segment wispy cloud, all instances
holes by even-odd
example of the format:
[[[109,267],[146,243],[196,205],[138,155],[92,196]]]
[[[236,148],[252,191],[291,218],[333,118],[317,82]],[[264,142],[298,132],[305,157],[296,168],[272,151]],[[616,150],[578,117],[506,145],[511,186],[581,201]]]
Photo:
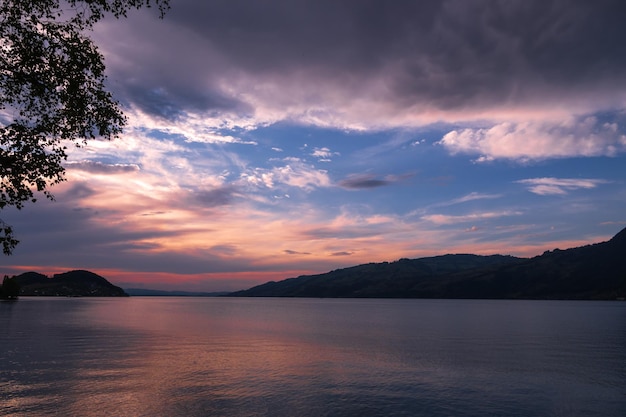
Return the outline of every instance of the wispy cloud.
[[[491,194],[472,192],[461,197],[450,200],[439,202],[411,211],[405,216],[409,217],[418,216],[423,218],[424,214],[433,209],[452,206],[472,201],[483,200],[488,200],[501,198],[504,194]]]
[[[515,181],[518,183],[527,185],[530,192],[540,195],[564,195],[571,191],[582,189],[591,189],[596,187],[601,184],[607,183],[608,181],[601,179],[581,179],[561,178],[546,177],[542,178],[534,178]]]
[[[188,142],[193,142],[213,144],[226,144],[230,143],[235,144],[258,145],[258,143],[254,141],[247,141],[240,138],[229,135],[226,135],[213,132],[202,132],[191,135],[185,140]]]
[[[503,194],[489,194],[474,192],[472,192],[466,195],[439,205],[454,205],[476,200],[495,199],[501,198]]]
[[[431,214],[422,216],[422,219],[436,224],[443,225],[462,223],[505,217],[511,216],[515,216],[523,214],[521,211],[515,211],[506,210],[500,211],[481,212],[462,215]]]
[[[134,172],[139,171],[140,167],[136,164],[108,164],[96,161],[80,161],[78,162],[68,162],[64,164],[67,169],[84,171],[96,174],[114,174]]]

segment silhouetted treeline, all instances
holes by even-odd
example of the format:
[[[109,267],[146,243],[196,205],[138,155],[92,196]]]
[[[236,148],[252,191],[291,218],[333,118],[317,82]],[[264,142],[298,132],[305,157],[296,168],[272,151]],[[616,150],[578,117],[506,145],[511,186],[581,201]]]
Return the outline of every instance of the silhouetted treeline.
[[[0,287],[0,299],[10,300],[17,299],[19,295],[20,287],[16,278],[14,277],[8,277],[6,274],[3,279],[2,284]]]
[[[17,276],[14,278],[20,287],[19,294],[26,296],[82,296],[113,297],[127,296],[123,289],[112,284],[104,278],[92,272],[83,270],[76,270],[55,275],[51,278],[36,272],[27,272]]]

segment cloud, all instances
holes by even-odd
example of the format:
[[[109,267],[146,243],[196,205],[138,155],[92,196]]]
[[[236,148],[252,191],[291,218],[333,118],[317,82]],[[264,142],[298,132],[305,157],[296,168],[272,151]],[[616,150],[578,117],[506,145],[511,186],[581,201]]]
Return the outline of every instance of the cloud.
[[[254,141],[245,141],[240,138],[234,137],[230,135],[224,135],[212,132],[207,132],[205,133],[197,134],[187,138],[186,140],[187,142],[210,143],[208,144],[225,143],[244,144],[251,145],[258,145],[258,143]]]
[[[75,170],[79,170],[96,174],[119,174],[123,173],[136,172],[140,170],[139,166],[135,164],[107,164],[96,161],[81,161],[79,162],[68,162],[64,164],[65,168]]]
[[[230,185],[225,186],[209,190],[198,190],[193,193],[193,197],[205,207],[213,207],[224,206],[228,205],[233,201],[233,197],[236,193],[236,189]]]
[[[286,249],[288,250],[283,250],[283,254],[284,253],[288,255],[309,255],[312,253],[308,252],[302,252]]]
[[[200,112],[218,108],[219,109],[229,110],[237,108],[239,103],[235,100],[213,91],[202,94],[198,89],[194,90],[187,88],[170,88],[158,87],[151,89],[145,89],[143,84],[138,83],[136,79],[126,85],[126,96],[132,97],[134,105],[144,112],[165,121],[175,121],[185,117],[188,111],[196,111]]]
[[[502,211],[482,212],[461,215],[453,215],[437,214],[425,215],[421,217],[422,219],[436,224],[443,225],[471,222],[481,220],[520,215],[523,213],[519,211],[515,211],[506,210]]]
[[[310,155],[316,158],[320,161],[323,162],[329,162],[331,161],[331,157],[339,155],[339,153],[337,152],[332,152],[329,148],[325,147],[321,147],[323,148],[314,148],[314,150]]]
[[[524,184],[528,185],[528,190],[533,193],[540,195],[564,195],[571,191],[582,189],[591,189],[596,187],[601,184],[607,183],[608,181],[600,179],[577,179],[561,178],[546,177],[542,178],[533,178],[516,181],[516,183]]]
[[[312,166],[301,163],[293,163],[284,166],[275,168],[272,170],[273,178],[278,182],[291,186],[303,189],[306,191],[311,191],[316,188],[321,187],[329,187],[331,184],[327,171],[323,170],[319,170]]]
[[[501,123],[488,128],[454,130],[448,133],[437,143],[443,146],[453,154],[463,153],[468,154],[480,155],[476,162],[485,162],[497,159],[506,159],[524,161],[571,157],[614,156],[618,153],[626,151],[626,137],[616,123],[603,122],[593,116],[579,118],[571,118],[563,122],[555,124],[545,122]]]
[[[216,253],[223,254],[221,255],[229,256],[236,255],[237,251],[237,247],[234,245],[223,244],[225,245],[217,245],[213,246],[210,248],[211,252]]]
[[[355,222],[351,222],[347,224],[331,225],[327,226],[321,225],[305,226],[298,231],[298,238],[308,240],[321,240],[344,239],[356,239],[372,237],[379,235],[384,228],[373,227],[367,224]]]
[[[162,215],[167,213],[167,211],[150,211],[152,212],[142,213],[141,216],[157,216]]]
[[[388,185],[391,183],[386,180],[378,179],[372,175],[355,175],[348,178],[339,181],[338,185],[344,188],[351,189],[362,189],[375,188]]]
[[[73,201],[91,197],[97,194],[97,192],[94,188],[89,186],[84,183],[74,183],[64,191],[63,194],[63,198],[67,198],[69,201]]]
[[[306,164],[297,159],[290,159],[290,163],[285,165],[271,168],[259,168],[249,169],[241,174],[241,178],[244,183],[259,188],[267,188],[272,189],[278,187],[283,187],[288,186],[298,188],[308,192],[321,187],[329,187],[331,184],[327,171],[318,169],[311,165]]]
[[[69,149],[68,181],[52,189],[58,201],[53,207],[41,201],[16,215],[3,212],[23,242],[10,262],[125,271],[154,277],[158,271],[179,276],[198,274],[194,279],[223,279],[213,274],[235,273],[250,279],[275,278],[285,271],[320,270],[377,261],[461,251],[483,253],[514,249],[521,244],[536,245],[523,253],[540,254],[535,236],[521,237],[521,232],[493,230],[508,223],[533,225],[535,232],[550,227],[536,217],[543,198],[511,203],[494,187],[522,178],[515,186],[546,196],[591,189],[575,179],[577,173],[558,174],[567,178],[529,178],[532,174],[507,180],[506,164],[497,164],[498,182],[486,187],[491,167],[469,167],[446,154],[465,155],[477,162],[504,160],[514,162],[542,161],[553,158],[619,156],[611,160],[587,161],[587,176],[616,173],[626,150],[626,44],[614,40],[626,38],[623,1],[587,2],[582,0],[490,0],[350,1],[349,0],[176,1],[164,20],[158,20],[148,10],[130,13],[129,20],[104,19],[93,33],[106,59],[107,84],[129,118],[125,133],[117,141],[91,141],[85,147]],[[540,216],[571,224],[624,220],[609,188],[592,179],[599,200],[589,204],[584,197]],[[415,170],[424,173],[421,183],[387,187],[412,176],[383,174]],[[383,190],[389,199],[381,201],[341,190]],[[562,216],[564,208],[577,211],[581,217]],[[548,165],[554,169],[570,170],[574,164]]]
[[[439,206],[444,205],[454,205],[463,203],[471,201],[487,199],[495,199],[503,197],[501,194],[486,194],[474,192],[450,201],[445,203],[439,204]]]
[[[274,175],[271,171],[264,169],[260,168],[256,168],[251,171],[240,174],[243,181],[253,186],[258,187],[274,188]]]
[[[390,175],[380,179],[373,175],[369,174],[355,174],[338,182],[339,186],[346,189],[365,189],[376,188],[389,185],[411,177],[413,174],[407,174],[398,176]]]
[[[224,122],[241,126],[258,126],[284,121],[343,128],[366,129],[401,126],[422,126],[429,123],[512,119],[520,121],[588,113],[607,108],[624,107],[626,96],[623,87],[626,80],[626,52],[618,39],[626,37],[626,29],[621,20],[626,8],[622,1],[590,2],[557,0],[512,0],[496,7],[491,1],[440,1],[355,3],[348,1],[321,0],[267,1],[251,4],[242,0],[199,3],[193,0],[179,0],[162,22],[147,13],[133,13],[131,23],[110,19],[99,24],[95,34],[105,53],[111,84],[124,103],[153,117],[175,122],[185,118],[201,116],[215,126]]]

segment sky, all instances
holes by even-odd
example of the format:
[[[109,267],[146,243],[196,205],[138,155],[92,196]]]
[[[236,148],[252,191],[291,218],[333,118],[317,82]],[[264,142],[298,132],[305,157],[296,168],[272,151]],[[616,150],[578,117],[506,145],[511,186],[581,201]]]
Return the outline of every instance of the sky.
[[[465,1],[284,0],[224,1],[171,0],[171,9],[161,21],[154,10],[132,11],[126,20],[104,19],[91,34],[106,59],[108,86],[129,119],[124,133],[114,141],[95,140],[80,148],[72,147],[65,168],[67,181],[51,189],[56,201],[41,199],[19,211],[7,208],[1,213],[21,242],[11,256],[0,259],[0,273],[11,275],[31,270],[49,275],[75,269],[88,269],[123,287],[200,291],[227,291],[247,288],[261,283],[367,263],[454,253],[501,254],[531,257],[556,248],[567,248],[608,240],[626,225],[626,4],[622,1],[553,0]]]

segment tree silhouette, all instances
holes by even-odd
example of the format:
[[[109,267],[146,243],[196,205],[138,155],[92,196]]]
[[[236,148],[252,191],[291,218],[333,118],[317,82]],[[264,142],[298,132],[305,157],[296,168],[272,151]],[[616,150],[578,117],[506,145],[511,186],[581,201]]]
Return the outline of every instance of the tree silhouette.
[[[46,198],[54,199],[47,188],[64,180],[64,169],[61,164],[67,157],[67,145],[72,142],[78,146],[95,137],[110,139],[119,135],[126,121],[118,103],[105,88],[104,60],[97,47],[85,33],[91,31],[94,24],[109,14],[116,18],[126,17],[130,9],[157,6],[161,18],[169,7],[168,0],[1,0],[0,5],[0,210],[10,205],[20,210],[26,202],[35,202],[34,192],[41,192]],[[5,254],[10,254],[18,242],[14,237],[12,228],[0,220],[0,240]]]
[[[17,299],[19,294],[20,287],[15,277],[10,278],[5,274],[2,284],[0,288],[0,299]]]

